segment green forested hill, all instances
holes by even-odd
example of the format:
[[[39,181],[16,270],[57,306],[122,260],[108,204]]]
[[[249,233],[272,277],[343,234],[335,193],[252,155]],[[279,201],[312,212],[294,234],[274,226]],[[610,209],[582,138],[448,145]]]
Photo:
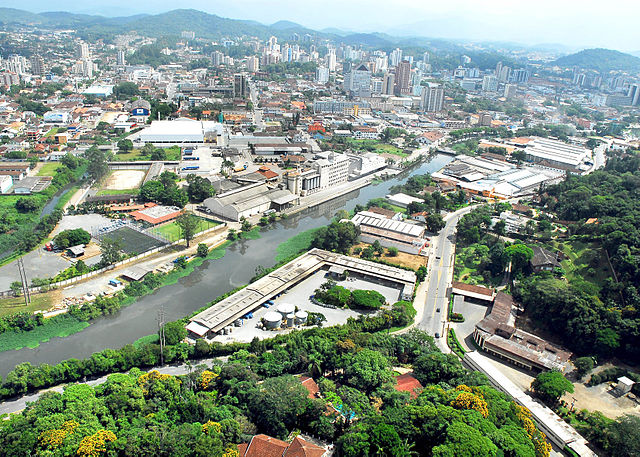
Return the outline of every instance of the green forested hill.
[[[640,71],[640,58],[636,57],[632,55],[609,49],[595,48],[597,49],[586,49],[577,53],[564,56],[556,60],[553,64],[563,67],[577,67],[605,72],[613,70],[630,71]]]

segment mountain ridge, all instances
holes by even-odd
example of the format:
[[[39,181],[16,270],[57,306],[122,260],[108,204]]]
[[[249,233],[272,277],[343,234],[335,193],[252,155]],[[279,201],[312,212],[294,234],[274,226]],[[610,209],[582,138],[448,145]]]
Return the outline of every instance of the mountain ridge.
[[[584,69],[605,72],[613,70],[632,71],[640,71],[640,58],[629,54],[614,50],[599,48],[594,48],[590,49],[585,49],[576,53],[567,55],[554,60],[554,64],[563,67],[578,67]]]

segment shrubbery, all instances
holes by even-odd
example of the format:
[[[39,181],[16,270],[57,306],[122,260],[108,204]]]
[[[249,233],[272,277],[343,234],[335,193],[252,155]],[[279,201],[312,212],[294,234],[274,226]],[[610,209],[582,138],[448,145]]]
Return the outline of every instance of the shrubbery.
[[[378,309],[384,305],[386,301],[383,295],[376,291],[370,290],[357,290],[351,291],[342,286],[336,285],[330,282],[324,285],[319,289],[314,292],[316,299],[321,302],[338,307],[347,307],[359,309]]]

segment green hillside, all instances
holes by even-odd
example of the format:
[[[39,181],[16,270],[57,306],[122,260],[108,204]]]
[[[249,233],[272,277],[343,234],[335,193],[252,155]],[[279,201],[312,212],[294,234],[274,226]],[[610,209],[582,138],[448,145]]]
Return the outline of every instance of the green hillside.
[[[553,64],[563,67],[576,67],[604,72],[613,70],[630,71],[640,71],[640,58],[628,54],[613,50],[597,48],[595,49],[586,49],[574,54],[567,55],[556,60]]]

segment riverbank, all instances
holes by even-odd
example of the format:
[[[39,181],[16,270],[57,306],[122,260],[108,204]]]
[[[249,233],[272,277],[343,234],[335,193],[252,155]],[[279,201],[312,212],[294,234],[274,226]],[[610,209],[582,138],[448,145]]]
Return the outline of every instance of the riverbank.
[[[37,365],[43,363],[54,364],[62,360],[85,357],[108,348],[118,348],[157,331],[157,312],[163,309],[167,320],[175,320],[186,316],[201,308],[213,299],[247,283],[254,275],[258,266],[273,265],[278,254],[278,246],[303,232],[325,226],[340,209],[352,210],[356,204],[366,204],[369,200],[386,195],[390,188],[403,182],[408,176],[435,172],[450,161],[450,157],[436,155],[418,166],[382,183],[361,188],[318,205],[259,229],[260,240],[244,239],[225,246],[225,254],[220,259],[206,259],[187,276],[178,278],[176,282],[137,299],[134,303],[115,314],[98,318],[82,331],[63,338],[52,338],[35,349],[24,348],[19,350],[0,353],[0,376],[4,376],[17,364],[27,362]],[[106,279],[101,279],[77,285],[66,291],[78,295],[99,289]],[[143,264],[168,262],[184,252],[176,251],[163,256],[158,256]]]

